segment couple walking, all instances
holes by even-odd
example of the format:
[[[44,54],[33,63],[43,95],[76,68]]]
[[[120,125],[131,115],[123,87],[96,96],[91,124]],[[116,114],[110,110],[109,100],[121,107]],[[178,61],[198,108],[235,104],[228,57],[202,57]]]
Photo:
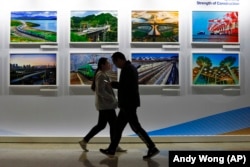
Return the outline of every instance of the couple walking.
[[[110,133],[111,143],[107,149],[100,149],[100,152],[110,157],[114,156],[116,152],[122,152],[127,151],[122,149],[118,146],[122,136],[122,133],[128,122],[133,131],[137,134],[146,145],[148,149],[147,154],[142,159],[148,159],[154,156],[160,152],[156,147],[154,143],[146,132],[140,124],[137,114],[137,109],[140,105],[140,100],[138,80],[138,74],[137,69],[133,66],[129,60],[127,60],[124,54],[120,52],[115,52],[112,56],[112,60],[115,66],[121,69],[120,77],[119,82],[111,81],[110,80],[106,73],[110,68],[110,64],[106,58],[100,58],[98,62],[98,67],[95,74],[94,80],[91,87],[95,92],[95,103],[96,107],[99,112],[99,116],[97,125],[93,127],[90,131],[79,143],[83,150],[87,151],[87,144],[92,137],[105,128],[105,127],[108,122],[110,126]],[[118,89],[118,103],[115,97],[113,90],[113,88]],[[120,108],[120,110],[117,117],[115,110],[116,106]]]

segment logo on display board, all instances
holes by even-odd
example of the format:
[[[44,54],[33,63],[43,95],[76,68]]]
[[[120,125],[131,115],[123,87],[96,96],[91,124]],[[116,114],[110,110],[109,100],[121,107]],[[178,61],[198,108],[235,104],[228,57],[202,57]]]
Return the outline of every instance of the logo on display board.
[[[218,1],[214,0],[197,0],[196,3],[198,6],[217,6],[215,5],[220,6],[235,6],[240,5],[240,0],[216,0]]]

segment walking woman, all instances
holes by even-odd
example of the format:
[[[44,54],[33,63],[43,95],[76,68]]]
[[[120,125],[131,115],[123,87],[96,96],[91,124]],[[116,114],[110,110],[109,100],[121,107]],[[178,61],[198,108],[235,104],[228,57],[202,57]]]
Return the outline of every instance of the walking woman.
[[[109,145],[108,149],[100,149],[100,152],[112,158],[115,154],[115,151],[121,139],[123,131],[128,123],[132,129],[141,139],[145,143],[148,148],[147,154],[142,159],[149,159],[156,155],[160,152],[150,137],[141,125],[138,118],[137,113],[137,109],[140,105],[140,98],[138,80],[138,72],[135,66],[128,60],[127,61],[124,54],[120,52],[115,52],[112,56],[112,61],[117,67],[121,69],[120,77],[119,78],[119,82],[113,82],[111,83],[113,87],[118,89],[118,105],[120,109],[117,120],[117,126],[115,136]]]
[[[87,146],[87,144],[90,140],[92,138],[102,130],[106,127],[107,123],[109,124],[110,128],[110,134],[111,142],[114,137],[115,130],[117,117],[115,109],[117,108],[117,100],[115,96],[115,94],[112,88],[110,83],[110,79],[107,74],[106,72],[110,70],[110,64],[107,58],[103,57],[101,57],[98,62],[98,66],[96,71],[95,72],[94,78],[92,83],[91,88],[95,93],[95,104],[97,111],[98,109],[99,115],[98,121],[97,123],[89,132],[79,143],[81,147],[84,151],[88,151]],[[124,150],[119,147],[117,147],[116,151],[119,152],[124,152],[127,150]]]

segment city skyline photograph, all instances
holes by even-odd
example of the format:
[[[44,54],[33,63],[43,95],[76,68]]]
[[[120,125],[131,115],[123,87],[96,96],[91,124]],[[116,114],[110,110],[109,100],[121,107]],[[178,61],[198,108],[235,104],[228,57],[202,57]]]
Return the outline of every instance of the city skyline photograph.
[[[25,54],[21,53],[19,54],[10,54],[9,59],[9,67],[10,85],[56,85],[57,83],[57,55],[54,53],[29,53]]]

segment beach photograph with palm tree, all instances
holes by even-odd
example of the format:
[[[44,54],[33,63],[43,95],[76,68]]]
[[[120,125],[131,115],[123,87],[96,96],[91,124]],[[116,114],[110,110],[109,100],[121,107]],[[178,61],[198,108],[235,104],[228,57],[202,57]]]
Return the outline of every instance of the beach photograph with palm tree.
[[[239,81],[240,72],[239,67],[239,54],[237,53],[193,53],[192,56],[192,85],[233,85],[237,86],[240,84]]]

